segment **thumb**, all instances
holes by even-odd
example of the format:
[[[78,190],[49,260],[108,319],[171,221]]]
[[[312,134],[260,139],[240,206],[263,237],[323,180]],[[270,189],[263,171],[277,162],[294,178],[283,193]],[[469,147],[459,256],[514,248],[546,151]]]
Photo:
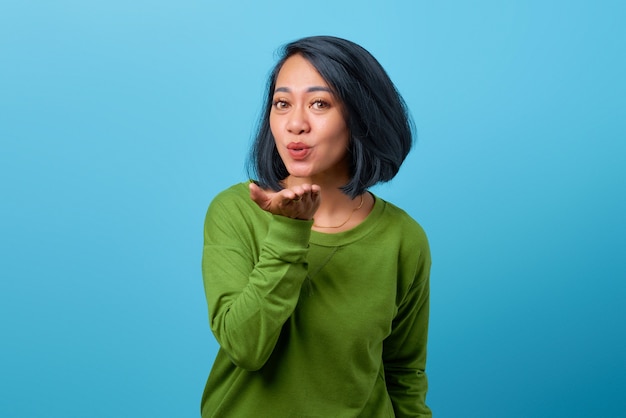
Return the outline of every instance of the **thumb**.
[[[249,186],[250,194],[250,198],[262,208],[265,208],[268,197],[266,192],[262,189],[254,182],[250,182]]]

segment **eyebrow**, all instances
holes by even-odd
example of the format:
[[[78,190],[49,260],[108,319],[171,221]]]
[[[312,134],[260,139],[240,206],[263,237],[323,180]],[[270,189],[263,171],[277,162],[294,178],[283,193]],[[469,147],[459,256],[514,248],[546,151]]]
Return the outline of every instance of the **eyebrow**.
[[[327,87],[321,86],[313,86],[308,88],[307,87],[306,93],[322,91],[332,93],[331,89]],[[277,87],[274,92],[278,92],[291,93],[291,89],[287,87]]]

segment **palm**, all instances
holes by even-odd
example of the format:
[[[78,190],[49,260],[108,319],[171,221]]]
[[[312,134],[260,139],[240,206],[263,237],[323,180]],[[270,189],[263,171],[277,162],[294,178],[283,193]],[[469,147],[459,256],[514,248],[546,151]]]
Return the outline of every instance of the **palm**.
[[[260,208],[273,214],[298,219],[308,220],[312,219],[320,203],[320,190],[319,186],[306,184],[278,191],[266,190],[262,189],[254,183],[250,183],[250,197]]]

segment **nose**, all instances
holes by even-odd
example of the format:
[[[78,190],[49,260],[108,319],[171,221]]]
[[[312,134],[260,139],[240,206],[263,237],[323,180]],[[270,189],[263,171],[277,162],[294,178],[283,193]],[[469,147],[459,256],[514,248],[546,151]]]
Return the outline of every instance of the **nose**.
[[[298,135],[308,132],[310,128],[305,109],[301,107],[296,107],[290,112],[289,117],[287,124],[287,131],[293,134]]]

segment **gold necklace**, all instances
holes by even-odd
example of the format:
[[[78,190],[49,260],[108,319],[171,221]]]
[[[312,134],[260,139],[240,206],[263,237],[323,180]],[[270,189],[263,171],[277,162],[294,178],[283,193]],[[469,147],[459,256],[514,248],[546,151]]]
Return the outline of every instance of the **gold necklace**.
[[[340,224],[336,226],[324,226],[318,225],[314,223],[313,226],[319,228],[323,228],[332,229],[339,228],[343,226],[350,220],[354,213],[360,209],[363,205],[364,201],[364,194],[361,195],[361,196],[359,205],[355,208],[352,211],[349,216],[345,221]]]

